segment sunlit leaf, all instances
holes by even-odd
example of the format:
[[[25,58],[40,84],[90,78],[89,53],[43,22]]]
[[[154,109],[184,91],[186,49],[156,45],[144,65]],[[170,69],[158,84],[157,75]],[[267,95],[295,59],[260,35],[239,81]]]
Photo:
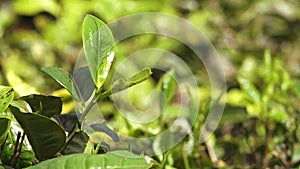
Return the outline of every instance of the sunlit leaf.
[[[5,74],[8,82],[9,82],[10,86],[12,86],[15,92],[22,96],[31,94],[35,93],[39,93],[36,88],[31,85],[27,83],[16,73],[12,70],[8,69]]]
[[[124,90],[132,86],[142,82],[147,79],[149,78],[152,73],[150,68],[146,68],[136,74],[132,76],[127,79],[120,79],[114,82],[112,89],[112,93],[116,93],[120,91]]]
[[[28,113],[21,113],[18,108],[13,107],[9,107],[19,124],[20,124],[28,138],[29,141],[36,155],[36,156],[39,160],[43,160],[51,157],[61,149],[65,143],[66,137],[64,131],[57,123],[50,119],[44,116],[38,114]]]
[[[166,100],[163,99],[160,101],[161,107],[162,110],[164,108],[166,104],[170,103],[170,102],[173,97],[175,93],[176,87],[176,81],[174,75],[174,71],[169,71],[171,72],[166,73],[163,75],[158,83],[158,87],[164,95],[166,99]]]
[[[82,31],[83,45],[86,58],[91,74],[93,80],[95,84],[98,89],[102,86],[105,80],[113,58],[113,54],[109,54],[114,44],[114,40],[112,34],[110,30],[106,25],[106,24],[99,19],[91,15],[86,15],[85,19],[84,19],[82,27]]]
[[[252,101],[256,103],[260,103],[261,101],[261,96],[259,91],[252,82],[251,83],[248,79],[242,78],[238,78],[239,83],[241,87],[248,95],[251,100]]]
[[[9,105],[16,107],[22,112],[31,112],[32,114],[32,110],[30,106],[26,101],[18,99],[19,100],[15,100]]]
[[[16,0],[18,1],[14,1],[13,6],[15,11],[20,14],[27,15],[32,15],[37,14],[41,12],[46,11],[54,15],[56,15],[59,9],[59,5],[56,1],[52,0],[50,0],[36,1],[32,3],[32,1],[28,0]],[[27,4],[31,3],[30,4],[30,5]]]
[[[114,58],[114,54],[115,53],[111,52],[109,53],[108,53],[104,56],[103,57],[102,61],[99,66],[98,69],[97,75],[98,85],[97,85],[99,89],[99,86],[102,86],[105,81],[107,77],[111,66]]]
[[[13,100],[14,96],[14,93],[13,88],[4,86],[0,86],[0,113],[2,113],[9,105]]]
[[[51,67],[45,67],[41,69],[41,70],[52,78],[56,81],[63,87],[71,94],[72,94],[72,79],[70,77],[69,73],[65,71],[61,68]]]
[[[76,154],[68,155],[58,158],[52,159],[42,162],[41,163],[31,167],[26,168],[29,169],[42,169],[59,168],[70,169],[77,168],[84,169],[97,168],[101,168],[106,169],[104,168],[125,169],[145,169],[150,168],[151,165],[147,163],[145,157],[138,156],[131,153],[127,151],[121,150],[117,150],[119,151],[114,151],[99,155],[87,154]]]
[[[243,62],[239,70],[238,75],[239,77],[246,78],[250,81],[252,82],[253,81],[257,80],[257,70],[258,64],[256,59],[252,57],[246,57],[243,61]]]
[[[285,123],[289,119],[289,115],[287,111],[286,111],[284,106],[280,104],[273,104],[275,103],[271,104],[270,102],[270,104],[272,107],[270,111],[268,113],[268,119],[271,120],[281,123]]]
[[[112,140],[115,140],[113,141],[118,142],[119,140],[119,136],[112,130],[105,125],[103,124],[99,124],[99,123],[97,124],[91,124],[90,127],[94,129],[94,130],[98,132],[102,132],[106,134],[112,138]]]
[[[0,118],[5,118],[11,120],[15,120],[15,119],[11,112],[9,111],[5,111],[0,113]],[[7,110],[9,110],[8,108]]]

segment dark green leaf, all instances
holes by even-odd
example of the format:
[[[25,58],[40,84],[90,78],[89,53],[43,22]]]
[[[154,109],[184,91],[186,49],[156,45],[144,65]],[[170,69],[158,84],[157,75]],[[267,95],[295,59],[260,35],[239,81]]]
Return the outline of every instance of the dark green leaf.
[[[15,100],[9,105],[19,108],[20,111],[23,112],[32,112],[32,110],[29,104],[30,103],[25,102],[27,101],[22,100],[18,99],[20,100]]]
[[[84,132],[77,132],[71,142],[70,141],[64,150],[63,153],[67,155],[67,154],[82,153],[83,153],[86,147],[86,145],[89,139],[89,136]]]
[[[79,122],[77,115],[78,114],[73,113],[71,114],[66,114],[54,115],[53,118],[57,120],[61,126],[65,129],[65,131],[69,132],[73,131],[73,130]]]
[[[9,105],[13,100],[14,96],[14,93],[13,88],[4,86],[0,86],[0,113],[2,113]]]
[[[7,134],[9,130],[10,120],[6,118],[0,118],[0,145],[1,147],[4,143],[6,139]]]
[[[151,164],[147,164],[145,157],[138,156],[131,153],[127,151],[121,150],[117,151],[115,151],[109,152],[105,154],[100,155],[88,154],[78,154],[68,155],[58,158],[51,159],[40,163],[40,164],[30,167],[26,168],[29,169],[46,169],[55,168],[60,169],[58,168],[71,169],[77,168],[84,169],[97,168],[101,168],[106,169],[104,168],[121,169],[146,169],[150,168]]]
[[[15,169],[7,165],[1,164],[0,165],[1,166],[0,169],[13,169]],[[1,168],[1,167],[2,167],[3,168]]]
[[[19,99],[25,100],[29,104],[31,108],[34,113],[38,113],[47,117],[51,117],[56,114],[60,114],[62,109],[62,101],[60,97],[50,96],[40,95],[32,94],[34,95],[30,95],[22,97]]]
[[[51,157],[61,149],[65,143],[66,137],[63,129],[56,123],[50,119],[44,116],[38,114],[26,113],[21,113],[18,108],[12,107],[10,107],[11,111],[23,129],[28,138],[29,141],[36,155],[36,156],[39,160],[43,160]]]
[[[89,126],[95,130],[95,131],[99,132],[103,132],[105,133],[113,139],[111,140],[114,140],[116,142],[120,141],[119,140],[119,138],[117,134],[112,130],[103,124],[93,124]]]
[[[74,84],[76,84],[75,88],[76,90],[77,96],[78,94],[81,101],[85,101],[88,100],[94,91],[96,87],[92,79],[91,74],[87,66],[85,67],[81,67],[74,70],[72,78],[73,78]]]
[[[61,68],[51,67],[45,67],[41,69],[41,70],[52,78],[56,81],[63,87],[71,94],[72,94],[72,80],[69,75],[69,73],[65,71]]]
[[[82,27],[82,31],[83,45],[86,58],[91,74],[93,80],[95,84],[98,89],[101,87],[105,80],[113,58],[113,56],[109,55],[114,44],[114,40],[112,34],[110,30],[106,25],[106,24],[97,18],[91,15],[87,15],[84,19]]]

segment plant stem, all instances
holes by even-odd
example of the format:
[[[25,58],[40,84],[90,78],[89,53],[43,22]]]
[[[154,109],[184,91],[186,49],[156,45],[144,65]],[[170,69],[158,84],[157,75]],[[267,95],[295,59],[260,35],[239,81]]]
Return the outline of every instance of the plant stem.
[[[81,118],[80,116],[79,122],[82,122],[84,120],[91,109],[97,101],[96,98],[96,96],[94,96],[94,98],[92,100],[84,110],[82,113]],[[83,125],[82,127],[81,125],[81,131],[82,129]]]
[[[210,139],[208,139],[205,143],[209,156],[211,160],[214,164],[217,164],[218,160],[213,148],[211,144]]]
[[[77,132],[75,128],[68,137],[65,144],[64,145],[59,152],[61,153],[72,140],[75,136]]]
[[[159,169],[164,169],[165,167],[165,163],[166,165],[167,158],[169,154],[169,152],[163,154],[163,158],[161,163]]]
[[[183,151],[182,150],[182,155],[185,168],[186,169],[190,169],[190,166],[187,154]]]
[[[82,122],[85,118],[93,106],[100,100],[102,100],[107,97],[111,95],[112,94],[111,90],[109,90],[105,92],[100,94],[100,90],[99,92],[96,92],[96,93],[92,100],[84,110],[81,116],[79,121]],[[81,128],[82,130],[82,125]]]
[[[269,128],[268,119],[265,126],[266,132],[266,136],[265,149],[263,161],[263,164],[264,168],[268,168],[269,164],[269,156],[268,158],[269,154],[269,145],[271,137],[270,127]]]
[[[10,164],[10,166],[14,168],[16,166],[18,158],[21,152],[23,143],[25,137],[25,133],[21,134],[23,133],[19,132],[18,131],[16,143],[15,145],[14,152],[11,159]],[[22,134],[22,138],[21,136]]]

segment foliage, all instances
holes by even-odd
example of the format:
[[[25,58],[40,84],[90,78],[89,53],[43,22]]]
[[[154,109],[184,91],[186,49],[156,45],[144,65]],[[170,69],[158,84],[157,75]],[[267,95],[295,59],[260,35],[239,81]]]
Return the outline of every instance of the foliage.
[[[88,62],[88,66],[94,80],[97,90],[93,91],[95,95],[91,102],[87,104],[87,99],[83,99],[77,85],[79,81],[61,69],[57,68],[47,68],[41,69],[68,90],[73,97],[81,102],[83,106],[79,120],[73,120],[72,116],[61,116],[62,105],[62,101],[60,97],[38,95],[34,94],[18,98],[14,98],[14,91],[11,87],[1,86],[1,106],[0,104],[1,112],[2,129],[1,136],[1,160],[3,164],[18,168],[30,166],[34,163],[35,158],[39,161],[46,160],[55,156],[59,153],[63,153],[65,149],[70,143],[77,133],[84,132],[81,126],[83,121],[88,114],[91,108],[99,99],[103,99],[112,94],[112,90],[115,88],[114,92],[118,92],[141,82],[147,79],[151,73],[151,69],[146,69],[129,78],[121,84],[116,85],[110,91],[102,92],[100,89],[106,78],[113,60],[110,53],[113,43],[105,41],[107,38],[113,39],[111,33],[109,35],[109,30],[104,23],[95,17],[87,14],[83,27],[83,32],[88,31],[92,31],[92,33],[83,34],[84,45],[87,59],[93,62]],[[51,167],[59,168],[63,167],[72,168],[78,163],[82,163],[82,160],[86,161],[82,166],[88,168],[94,167],[133,168],[149,168],[150,164],[147,164],[144,157],[138,157],[127,151],[114,151],[101,156],[97,155],[72,155],[50,160],[35,166],[32,168]],[[115,141],[119,141],[118,135],[106,126],[102,124],[92,124],[89,126],[97,132],[102,132],[107,134]],[[103,51],[101,47],[98,52],[93,52],[95,46],[100,46],[98,35],[99,30],[102,36],[107,31],[107,36],[101,38],[101,45],[109,49]],[[21,127],[17,133],[12,132],[11,123]],[[89,22],[100,24],[96,27],[87,23]],[[70,133],[66,139],[65,131]],[[94,60],[101,58],[95,65]],[[22,139],[20,140],[22,130],[23,130]],[[52,117],[58,121],[51,119]],[[81,71],[86,69],[80,69]]]
[[[140,161],[147,169],[152,163],[153,168],[298,168],[300,163],[299,127],[300,67],[299,33],[300,23],[299,2],[295,0],[286,1],[282,0],[271,1],[265,0],[242,1],[222,0],[218,1],[180,0],[133,1],[111,0],[63,0],[59,1],[47,0],[33,2],[26,0],[0,1],[0,128],[1,164],[21,168],[38,163],[35,167],[63,164],[73,165],[72,161],[87,159],[107,159],[115,163],[124,157],[119,155],[135,156],[129,163]],[[148,11],[166,13],[184,18],[196,26],[208,37],[219,53],[224,65],[228,89],[226,101],[221,99],[226,105],[219,127],[206,143],[199,144],[201,129],[210,105],[210,81],[203,65],[199,64],[196,56],[190,49],[176,40],[154,35],[145,35],[130,38],[114,47],[113,37],[105,24],[125,15]],[[117,79],[113,86],[109,86],[116,67],[128,54],[143,48],[158,48],[173,52],[186,62],[196,76],[200,91],[194,90],[190,93],[200,93],[200,109],[191,133],[187,135],[180,144],[163,154],[152,157],[151,164],[146,163],[147,155],[136,156],[130,151],[134,145],[115,145],[121,135],[136,137],[151,137],[166,130],[177,116],[180,108],[176,102],[178,86],[172,77],[175,73],[171,70],[165,73],[154,70],[145,69],[124,79]],[[145,125],[133,124],[118,112],[111,101],[111,95],[128,88],[130,101],[133,105],[142,109],[148,106],[148,96],[152,90],[159,89],[168,97],[162,98],[160,107],[165,113],[155,121]],[[88,122],[89,128],[83,125],[90,109],[101,103],[101,113],[107,121],[105,124]],[[83,43],[88,66],[76,69],[71,73]],[[158,139],[141,146],[149,146],[155,152],[161,152],[165,141]],[[73,98],[77,101],[81,115],[76,116]],[[188,118],[178,122],[179,127],[189,126]],[[101,132],[86,133],[86,129]],[[18,159],[16,155],[15,149],[20,150]],[[18,160],[11,164],[12,159]],[[142,150],[134,153],[141,154]]]
[[[51,159],[34,166],[27,168],[29,169],[54,168],[79,168],[83,169],[96,168],[120,168],[145,169],[149,167],[149,164],[147,164],[144,158],[140,156],[135,155],[127,151],[121,150],[117,151],[115,151],[109,152],[105,154],[100,155],[88,154],[77,154],[67,155],[60,158]]]

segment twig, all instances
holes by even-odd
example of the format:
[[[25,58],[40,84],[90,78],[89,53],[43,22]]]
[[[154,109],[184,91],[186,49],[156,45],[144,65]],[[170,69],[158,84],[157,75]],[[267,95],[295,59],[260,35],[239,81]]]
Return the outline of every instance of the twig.
[[[205,141],[206,149],[207,147],[208,154],[212,162],[216,165],[217,165],[218,160],[214,150],[211,144],[210,139],[209,139]],[[206,126],[202,126],[201,129],[202,133],[205,134],[207,134],[203,131],[205,130],[204,127]]]
[[[190,169],[190,165],[189,162],[188,157],[185,151],[182,151],[182,155],[185,168],[186,169]]]
[[[271,134],[268,122],[268,120],[265,125],[266,133],[266,141],[264,156],[263,160],[263,164],[264,168],[268,168],[269,164],[269,158],[268,160],[269,156],[268,158],[269,154],[269,143],[271,138]]]
[[[15,167],[19,156],[21,152],[22,147],[25,136],[25,134],[24,132],[23,136],[21,132],[18,132],[17,136],[17,140],[16,141],[14,150],[13,154],[11,158],[10,166],[14,168]],[[20,136],[22,135],[22,137]],[[20,139],[21,137],[21,141]]]

